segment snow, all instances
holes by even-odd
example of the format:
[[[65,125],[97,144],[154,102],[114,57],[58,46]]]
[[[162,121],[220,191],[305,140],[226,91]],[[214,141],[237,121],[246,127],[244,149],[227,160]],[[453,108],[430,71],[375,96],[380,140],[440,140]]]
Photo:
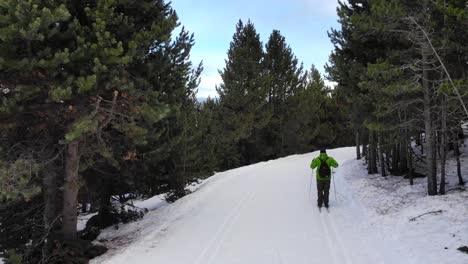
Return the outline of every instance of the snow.
[[[463,132],[464,135],[467,136],[468,136],[468,122],[463,122],[461,125]]]
[[[145,208],[149,210],[150,211],[156,210],[163,206],[167,205],[167,203],[164,199],[164,196],[162,195],[159,195],[155,196],[146,200],[143,200],[135,201],[133,205],[139,208]]]
[[[459,192],[458,179],[456,175],[456,161],[452,157],[447,163],[447,169],[446,184],[447,194],[442,196],[427,196],[427,178],[415,178],[414,186],[410,186],[407,179],[395,176],[383,177],[379,175],[366,175],[364,164],[357,162],[349,162],[343,166],[350,167],[349,172],[345,177],[348,183],[349,192],[354,194],[362,204],[370,223],[378,228],[385,238],[390,238],[397,241],[402,246],[405,253],[413,259],[423,259],[422,263],[468,263],[468,255],[455,249],[468,244],[468,195],[467,191]],[[462,154],[461,158],[462,172],[466,173],[468,169],[466,139],[461,149]],[[431,213],[441,209],[441,213]],[[464,181],[468,180],[466,175]],[[426,213],[430,214],[419,216]],[[414,217],[418,218],[412,221]]]
[[[455,249],[468,243],[468,221],[466,217],[468,213],[468,192],[450,192],[444,196],[427,196],[426,178],[415,179],[414,185],[410,186],[407,179],[393,176],[385,177],[378,175],[363,175],[364,166],[356,161],[346,165],[352,168],[350,174],[345,176],[349,182],[348,189],[363,205],[369,223],[381,232],[383,239],[397,241],[404,254],[411,259],[417,259],[416,263],[468,263],[468,255],[462,253]],[[429,213],[442,210],[441,213]],[[419,216],[426,213],[430,214]]]
[[[85,229],[87,221],[92,217],[98,214],[96,213],[93,213],[89,214],[82,214],[78,216],[77,223],[77,231],[81,231]]]
[[[133,207],[128,205],[127,204],[126,209],[134,209],[132,208],[146,209],[149,211],[153,211],[158,209],[168,204],[165,200],[163,195],[157,195],[155,196],[145,200],[140,199],[133,202]],[[84,230],[86,226],[87,221],[92,217],[98,214],[96,213],[92,213],[88,214],[81,214],[78,216],[77,229],[79,231]],[[189,189],[195,189],[195,187],[199,185],[197,184],[193,184],[195,185],[191,185]]]
[[[293,156],[252,165],[216,174],[191,189],[195,192],[171,204],[164,203],[161,196],[140,203],[139,207],[147,203],[151,210],[142,220],[124,225],[117,230],[110,228],[103,231],[98,240],[110,248],[108,253],[95,259],[90,263],[169,263],[174,264],[191,263],[195,264],[226,263],[330,263],[334,264],[353,263],[365,264],[370,263],[468,263],[468,255],[455,249],[468,243],[467,196],[465,192],[451,191],[446,196],[426,197],[425,179],[417,179],[412,187],[402,177],[390,176],[385,178],[377,175],[368,175],[362,162],[354,159],[355,149],[351,147],[327,151],[340,163],[330,194],[330,212],[319,213],[316,207],[316,187],[309,166],[311,160],[318,152]],[[409,222],[410,218],[435,210],[442,210],[441,214],[428,214]],[[455,184],[454,176],[448,175],[449,186]]]

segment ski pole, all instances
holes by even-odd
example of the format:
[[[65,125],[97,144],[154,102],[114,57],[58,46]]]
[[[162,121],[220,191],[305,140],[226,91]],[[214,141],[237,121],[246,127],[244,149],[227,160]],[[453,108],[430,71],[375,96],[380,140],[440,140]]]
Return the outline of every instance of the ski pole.
[[[332,168],[332,179],[334,188],[335,200],[336,202],[337,200],[337,194],[336,187],[334,179],[334,173]]]
[[[313,174],[313,169],[311,172],[310,179],[309,190],[308,201],[311,197],[312,182]]]

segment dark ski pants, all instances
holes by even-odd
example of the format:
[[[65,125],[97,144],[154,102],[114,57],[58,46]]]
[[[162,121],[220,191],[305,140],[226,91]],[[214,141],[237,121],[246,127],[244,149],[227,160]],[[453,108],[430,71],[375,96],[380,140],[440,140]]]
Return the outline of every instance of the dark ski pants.
[[[329,196],[330,184],[330,180],[317,180],[317,188],[318,198],[317,202],[319,207],[322,207],[323,202],[327,208],[329,204]]]

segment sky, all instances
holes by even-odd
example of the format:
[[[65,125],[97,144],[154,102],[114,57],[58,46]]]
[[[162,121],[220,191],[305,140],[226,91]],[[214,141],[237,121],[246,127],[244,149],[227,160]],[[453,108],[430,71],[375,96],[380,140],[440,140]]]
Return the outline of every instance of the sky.
[[[198,92],[198,98],[212,97],[216,96],[215,86],[222,82],[218,72],[224,68],[228,49],[234,33],[236,24],[240,19],[245,22],[250,19],[254,24],[263,44],[267,42],[270,35],[274,29],[279,30],[291,47],[299,61],[304,63],[304,67],[308,69],[314,64],[321,73],[325,74],[324,67],[333,48],[326,32],[333,28],[339,28],[338,19],[336,14],[337,0],[238,0],[234,1],[226,0],[172,0],[172,6],[176,11],[179,17],[179,22],[190,32],[195,34],[195,44],[191,52],[191,59],[195,66],[202,60],[204,67]]]

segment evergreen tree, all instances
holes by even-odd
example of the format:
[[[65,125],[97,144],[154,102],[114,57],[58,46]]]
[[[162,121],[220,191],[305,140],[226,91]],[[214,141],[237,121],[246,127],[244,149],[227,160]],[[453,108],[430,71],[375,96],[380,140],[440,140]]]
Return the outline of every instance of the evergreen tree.
[[[288,105],[289,117],[286,124],[286,148],[288,153],[303,153],[318,149],[322,147],[329,147],[349,144],[349,137],[341,137],[342,133],[347,130],[347,122],[345,122],[343,113],[339,111],[339,107],[337,104],[337,98],[335,92],[325,85],[325,83],[318,70],[313,65],[310,70],[306,72],[301,81],[302,85],[290,99]]]
[[[465,107],[464,99],[457,95],[464,86],[462,81],[454,81],[462,76],[463,66],[456,61],[463,52],[457,45],[453,33],[460,34],[460,19],[463,15],[464,4],[459,1],[423,1],[419,2],[402,0],[386,1],[376,0],[372,1],[350,1],[346,4],[341,2],[338,13],[342,27],[341,31],[331,31],[330,36],[336,47],[330,58],[331,65],[327,69],[331,79],[338,82],[337,90],[348,100],[352,123],[355,128],[364,128],[369,136],[366,157],[368,159],[369,173],[376,173],[379,162],[381,175],[386,175],[387,170],[395,174],[400,175],[407,172],[412,185],[413,163],[411,139],[425,137],[425,145],[421,145],[421,150],[425,156],[429,195],[437,194],[436,161],[440,152],[441,175],[445,175],[444,165],[447,140],[450,131],[456,131]],[[452,109],[454,114],[447,120],[447,106],[453,106],[456,100],[458,105]],[[360,144],[357,135],[356,146]],[[445,189],[442,183],[441,192]]]
[[[0,192],[8,199],[27,198],[43,190],[45,205],[43,230],[48,235],[60,225],[62,238],[73,241],[76,237],[77,196],[80,185],[80,176],[94,170],[100,175],[118,175],[117,179],[108,178],[100,183],[105,187],[110,180],[135,186],[136,179],[129,169],[143,158],[141,151],[150,143],[153,150],[160,147],[154,144],[163,132],[157,130],[162,119],[168,116],[169,111],[176,112],[186,100],[194,101],[193,95],[201,68],[192,71],[188,56],[194,39],[183,30],[177,41],[171,42],[171,33],[178,24],[174,10],[163,1],[148,1],[129,2],[125,1],[69,1],[7,1],[0,5],[0,84],[2,95],[2,103],[0,107],[2,134],[1,165],[2,179],[6,176],[11,185],[1,185]],[[168,95],[175,96],[182,95],[184,100],[177,105]],[[32,168],[26,172],[16,173],[26,167]],[[106,190],[104,196],[111,194],[116,190]],[[59,188],[64,191],[62,195],[58,195]],[[165,77],[158,80],[158,74]],[[50,252],[50,248],[41,252]],[[56,221],[61,216],[62,222]]]
[[[300,84],[300,76],[302,73],[302,66],[298,66],[298,61],[291,49],[287,44],[285,39],[278,30],[274,30],[271,35],[266,46],[265,56],[263,62],[263,66],[266,82],[266,86],[268,90],[268,110],[272,115],[269,124],[264,128],[263,137],[266,141],[263,147],[266,157],[276,157],[286,155],[285,146],[287,143],[285,138],[286,128],[285,124],[289,118],[291,118],[289,109],[294,108],[294,105],[288,105],[289,98],[298,92]]]
[[[252,22],[245,24],[241,21],[239,21],[228,52],[228,56],[224,70],[220,73],[222,78],[223,82],[217,89],[219,95],[221,126],[224,133],[223,149],[220,150],[220,154],[223,158],[222,164],[223,168],[230,168],[254,162],[260,160],[258,150],[255,145],[259,140],[261,131],[270,120],[269,112],[265,111],[266,105],[266,99],[265,78],[262,72],[262,67],[263,53],[262,44],[258,35]]]

